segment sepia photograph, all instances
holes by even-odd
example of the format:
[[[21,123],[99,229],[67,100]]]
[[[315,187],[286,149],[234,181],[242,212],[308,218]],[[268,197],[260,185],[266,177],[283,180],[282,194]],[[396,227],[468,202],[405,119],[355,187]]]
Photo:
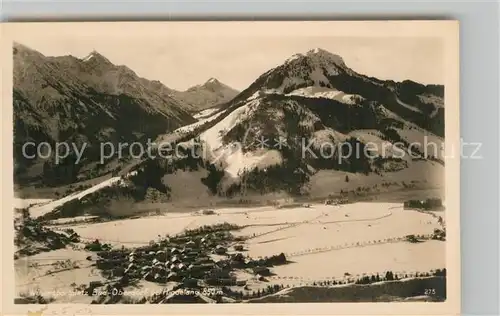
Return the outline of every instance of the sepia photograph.
[[[398,303],[435,308],[447,302],[459,307],[459,163],[458,94],[458,23],[454,21],[413,21],[317,22],[205,22],[13,23],[2,36],[3,58],[11,67],[3,69],[3,99],[13,115],[3,118],[11,126],[12,146],[11,177],[5,177],[13,192],[2,222],[12,232],[3,253],[12,277],[12,305],[43,306],[100,304],[174,304],[192,307],[194,303],[238,304],[291,303]]]

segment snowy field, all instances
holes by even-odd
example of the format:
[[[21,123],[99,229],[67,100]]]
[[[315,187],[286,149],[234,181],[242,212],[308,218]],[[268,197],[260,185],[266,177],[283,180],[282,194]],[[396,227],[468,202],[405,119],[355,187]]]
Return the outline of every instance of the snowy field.
[[[410,234],[421,235],[432,234],[435,228],[440,228],[437,220],[426,214],[401,209],[401,204],[383,203],[356,203],[338,207],[332,206],[318,206],[316,211],[321,212],[318,216],[311,214],[307,222],[303,224],[291,227],[258,237],[249,240],[249,253],[251,257],[268,256],[280,251],[291,255],[310,249],[334,247],[346,247],[358,243],[367,243],[386,239],[402,237]]]
[[[80,199],[87,195],[95,192],[106,187],[113,186],[111,185],[122,183],[122,176],[116,176],[101,182],[100,183],[82,191],[76,192],[59,199],[55,200],[26,200],[29,202],[22,202],[22,199],[15,199],[15,204],[25,205],[29,206],[30,201],[36,201],[30,204],[34,206],[29,208],[30,216],[34,218],[42,216],[67,202],[77,199]],[[135,174],[135,171],[126,174],[129,176]]]
[[[211,225],[226,222],[239,225],[263,225],[264,229],[268,229],[273,226],[264,226],[267,225],[275,225],[279,223],[283,223],[298,222],[310,219],[320,214],[320,211],[305,208],[302,210],[295,211],[291,209],[284,209],[278,210],[273,207],[259,207],[257,208],[234,208],[220,209],[216,210],[217,215],[204,215],[189,213],[171,213],[159,216],[151,216],[133,219],[127,219],[109,222],[71,226],[79,235],[85,238],[97,238],[105,242],[120,244],[126,244],[130,243],[137,244],[141,243],[146,244],[151,240],[158,238],[158,236],[172,235],[180,233],[186,229],[193,229],[205,225]],[[63,229],[62,225],[56,228]],[[130,233],[124,234],[125,231]],[[289,214],[293,211],[293,215]]]
[[[412,270],[422,272],[445,266],[445,242],[428,241],[416,244],[393,240],[410,234],[421,235],[431,235],[435,228],[441,228],[436,218],[424,213],[403,209],[401,203],[378,203],[371,202],[349,204],[338,206],[316,204],[309,207],[301,207],[278,209],[271,207],[217,209],[215,215],[206,215],[179,213],[101,223],[70,226],[84,238],[101,240],[115,245],[140,246],[167,234],[177,234],[186,229],[192,229],[200,226],[226,222],[247,227],[233,233],[237,235],[251,237],[245,242],[248,255],[255,258],[269,256],[284,252],[294,263],[284,266],[274,268],[274,272],[281,276],[289,274],[301,278],[313,277],[342,276],[344,272],[354,270],[349,273],[382,272],[390,269],[395,271]],[[57,225],[57,229],[64,228]]]
[[[82,251],[77,251],[69,249],[60,249],[49,252],[40,253],[33,256],[22,258],[15,261],[16,285],[16,293],[21,296],[34,294],[34,291],[38,291],[45,297],[50,297],[65,302],[82,303],[89,304],[92,300],[91,296],[81,295],[75,295],[77,292],[73,285],[87,284],[91,281],[105,281],[98,270],[91,266],[91,262],[85,259],[90,253]],[[72,266],[65,266],[65,261],[69,259],[74,264],[80,268],[74,269],[69,268]]]
[[[49,199],[30,199],[14,198],[14,208],[18,208],[19,209],[36,206],[40,205],[47,204],[53,200]]]
[[[438,241],[428,241],[423,243],[412,244],[406,243],[394,243],[379,245],[374,245],[361,248],[354,248],[290,258],[295,263],[274,267],[273,272],[277,275],[272,279],[277,283],[289,284],[293,283],[333,279],[343,279],[346,272],[354,277],[366,274],[382,274],[389,270],[395,273],[412,275],[416,273],[428,272],[440,268],[446,267],[445,248],[445,243]],[[289,278],[294,280],[285,281]]]

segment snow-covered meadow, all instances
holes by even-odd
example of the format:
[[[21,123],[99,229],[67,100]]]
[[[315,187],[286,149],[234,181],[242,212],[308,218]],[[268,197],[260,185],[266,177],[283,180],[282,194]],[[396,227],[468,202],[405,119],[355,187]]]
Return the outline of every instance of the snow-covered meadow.
[[[294,263],[274,268],[273,272],[280,276],[292,276],[302,278],[342,277],[344,273],[381,273],[388,270],[399,271],[424,271],[445,267],[445,242],[429,241],[413,244],[404,241],[404,237],[411,234],[429,236],[437,228],[441,227],[436,218],[429,214],[403,209],[401,203],[366,202],[341,205],[331,205],[315,204],[305,207],[278,208],[272,207],[215,209],[213,215],[204,215],[200,212],[190,213],[170,213],[160,216],[153,216],[92,224],[70,225],[83,239],[97,239],[117,246],[122,245],[130,247],[143,245],[162,236],[177,234],[186,229],[226,222],[245,227],[232,233],[236,235],[249,237],[245,243],[246,254],[254,258],[276,255],[282,252]],[[67,226],[56,226],[57,230]]]

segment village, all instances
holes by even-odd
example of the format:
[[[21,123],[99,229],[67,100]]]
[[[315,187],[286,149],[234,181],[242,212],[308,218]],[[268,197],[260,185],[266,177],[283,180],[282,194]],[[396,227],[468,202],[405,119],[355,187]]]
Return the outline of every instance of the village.
[[[102,291],[96,291],[96,287],[103,286],[100,282],[91,282],[85,291],[88,295],[100,294],[101,299],[111,296],[115,299],[125,293],[124,288],[140,280],[144,280],[165,285],[170,282],[178,284],[170,291],[175,298],[199,296],[201,292],[216,297],[222,297],[221,288],[236,287],[246,288],[246,280],[239,280],[232,274],[236,270],[243,270],[250,271],[258,281],[266,281],[266,277],[271,275],[269,267],[286,264],[287,260],[283,253],[262,259],[253,259],[243,254],[245,250],[240,238],[235,238],[229,231],[239,227],[226,223],[210,226],[206,226],[186,231],[179,236],[169,237],[132,250],[123,249],[113,250],[101,250],[104,246],[97,240],[85,247],[96,251],[97,257],[96,266],[113,285]]]

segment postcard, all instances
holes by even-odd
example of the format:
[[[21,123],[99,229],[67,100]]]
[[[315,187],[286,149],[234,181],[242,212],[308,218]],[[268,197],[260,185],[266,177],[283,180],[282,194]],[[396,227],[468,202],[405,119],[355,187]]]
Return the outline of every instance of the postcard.
[[[3,216],[3,312],[7,315],[51,315],[58,314],[113,315],[146,314],[199,315],[268,314],[419,315],[458,314],[460,310],[460,161],[463,145],[459,131],[459,70],[458,21],[316,21],[83,22],[5,23],[1,25],[3,122],[2,193],[5,209]]]

